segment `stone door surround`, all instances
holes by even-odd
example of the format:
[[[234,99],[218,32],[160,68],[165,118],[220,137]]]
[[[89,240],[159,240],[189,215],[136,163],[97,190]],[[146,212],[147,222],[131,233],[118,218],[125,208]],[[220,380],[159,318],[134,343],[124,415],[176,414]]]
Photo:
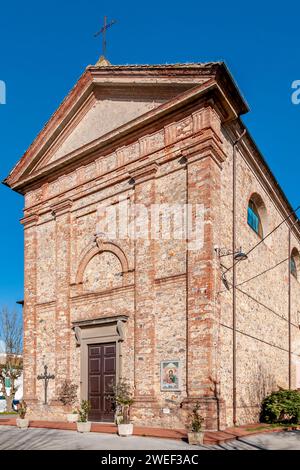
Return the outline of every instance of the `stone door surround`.
[[[80,399],[88,400],[88,345],[106,343],[116,343],[116,380],[117,382],[122,375],[122,343],[124,340],[124,324],[128,321],[128,316],[124,315],[116,316],[100,318],[88,320],[77,321],[72,323],[77,345],[80,349]]]

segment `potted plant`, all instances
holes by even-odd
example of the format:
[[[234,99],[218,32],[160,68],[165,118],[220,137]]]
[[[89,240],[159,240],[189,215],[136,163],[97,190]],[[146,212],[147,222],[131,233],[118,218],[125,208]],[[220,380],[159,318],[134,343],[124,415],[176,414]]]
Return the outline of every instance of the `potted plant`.
[[[118,426],[118,432],[119,436],[125,437],[129,436],[133,434],[133,425],[130,420],[130,408],[134,402],[132,392],[130,386],[126,380],[121,379],[117,385],[113,389],[113,400],[115,405],[116,411],[116,423]]]
[[[78,412],[79,411],[75,410],[71,413],[68,413],[67,416],[67,421],[71,423],[74,423],[78,421]]]
[[[202,430],[202,424],[204,420],[200,413],[200,403],[198,402],[197,401],[194,407],[190,416],[190,421],[188,436],[188,441],[190,445],[202,445],[203,443],[204,437],[204,433]]]
[[[78,415],[79,415],[77,423],[77,431],[83,433],[85,433],[90,432],[91,426],[91,422],[88,421],[88,414],[90,410],[90,404],[88,400],[82,400],[80,408],[78,410]]]
[[[70,381],[71,380],[65,380],[60,390],[58,398],[61,403],[62,403],[64,407],[70,410],[77,400],[77,392],[78,386]],[[71,413],[67,413],[66,417],[68,422],[77,422],[78,418],[78,414],[77,410]]]
[[[27,410],[27,405],[25,401],[23,400],[18,404],[18,408],[17,411],[19,416],[20,417],[16,419],[16,424],[19,428],[23,429],[27,429],[29,425],[29,420],[25,418]]]

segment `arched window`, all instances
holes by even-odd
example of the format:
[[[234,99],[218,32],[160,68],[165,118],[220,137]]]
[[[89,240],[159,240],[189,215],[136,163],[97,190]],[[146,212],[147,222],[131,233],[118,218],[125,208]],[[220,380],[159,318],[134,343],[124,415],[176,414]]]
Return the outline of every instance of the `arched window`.
[[[261,219],[259,212],[259,209],[256,203],[252,197],[249,201],[247,215],[247,221],[249,226],[262,238],[263,236],[263,229]]]
[[[297,279],[298,275],[299,261],[300,261],[299,254],[298,250],[295,248],[292,249],[290,260],[290,271],[293,276]]]

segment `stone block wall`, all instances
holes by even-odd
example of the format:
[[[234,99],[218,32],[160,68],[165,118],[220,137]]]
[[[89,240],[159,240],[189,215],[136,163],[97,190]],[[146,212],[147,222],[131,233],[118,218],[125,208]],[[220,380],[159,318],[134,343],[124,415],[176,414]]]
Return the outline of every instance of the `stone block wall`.
[[[296,381],[296,370],[298,361],[300,336],[299,331],[299,319],[297,315],[300,305],[300,272],[297,280],[291,275],[291,303],[289,311],[289,223],[285,222],[251,252],[247,260],[237,264],[236,284],[236,322],[237,338],[236,357],[237,379],[237,424],[242,424],[258,420],[261,400],[271,391],[279,388],[299,387]],[[252,157],[240,144],[236,159],[236,251],[241,247],[245,253],[260,242],[260,238],[247,223],[247,210],[250,197],[261,198],[266,210],[262,214],[263,236],[274,230],[290,213],[283,211],[275,195],[274,188],[268,179],[264,170],[253,165],[254,151]],[[226,402],[227,424],[231,425],[233,418],[233,381],[232,377],[233,363],[232,341],[233,335],[232,286],[229,291],[222,285],[218,296],[221,307],[220,334],[221,338],[219,351],[221,364],[220,373],[221,393]],[[222,169],[221,210],[220,236],[222,247],[232,249],[232,239],[233,149],[227,134],[223,134],[227,141],[226,151],[227,157]],[[300,243],[295,231],[291,234],[291,250],[294,246],[300,251]],[[232,257],[223,257],[222,262],[226,268],[232,266]],[[228,282],[232,284],[232,269],[226,274]],[[291,332],[291,348],[289,348],[289,323]],[[291,362],[291,382],[289,385],[289,366]]]

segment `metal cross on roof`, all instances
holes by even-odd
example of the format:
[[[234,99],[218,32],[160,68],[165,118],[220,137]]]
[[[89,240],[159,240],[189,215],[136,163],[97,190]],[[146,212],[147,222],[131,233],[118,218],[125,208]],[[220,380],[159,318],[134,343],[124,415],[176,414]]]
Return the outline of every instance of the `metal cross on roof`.
[[[104,24],[102,28],[96,33],[95,33],[94,37],[97,37],[102,34],[102,54],[105,58],[106,54],[106,48],[107,44],[106,39],[106,31],[112,26],[116,23],[116,20],[113,20],[109,23],[107,23],[107,16],[104,16]]]

